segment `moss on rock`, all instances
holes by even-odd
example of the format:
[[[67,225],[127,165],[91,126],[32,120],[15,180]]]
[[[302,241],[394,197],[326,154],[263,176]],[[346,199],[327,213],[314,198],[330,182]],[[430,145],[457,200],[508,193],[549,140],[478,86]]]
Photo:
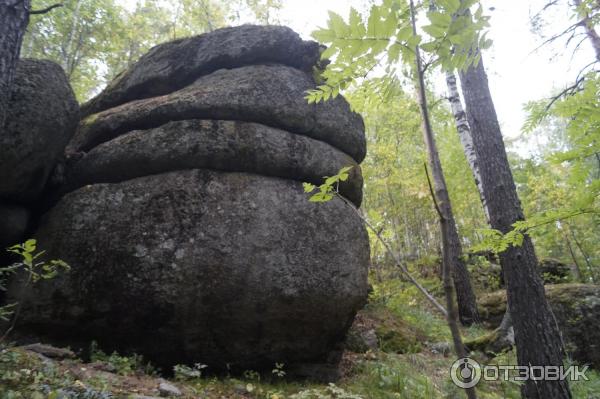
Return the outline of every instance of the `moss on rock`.
[[[582,363],[589,364],[596,368],[600,368],[600,286],[588,284],[558,284],[545,286],[547,297],[565,341],[566,349],[573,359]],[[490,327],[497,327],[500,323],[506,309],[506,291],[498,291],[479,298],[480,315],[485,324]],[[482,344],[485,340],[482,336],[473,345]]]

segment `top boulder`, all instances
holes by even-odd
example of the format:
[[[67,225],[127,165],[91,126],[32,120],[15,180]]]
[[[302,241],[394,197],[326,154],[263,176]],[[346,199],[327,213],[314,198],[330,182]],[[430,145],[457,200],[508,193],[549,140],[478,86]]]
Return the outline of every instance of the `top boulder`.
[[[194,37],[176,40],[155,46],[137,62],[127,70],[123,72],[100,94],[82,106],[82,116],[93,114],[133,100],[142,99],[169,93],[187,86],[199,77],[223,68],[229,69],[254,64],[265,64],[274,63],[288,65],[308,72],[319,60],[319,45],[315,42],[302,40],[297,33],[286,27],[245,25],[240,27],[221,29]]]

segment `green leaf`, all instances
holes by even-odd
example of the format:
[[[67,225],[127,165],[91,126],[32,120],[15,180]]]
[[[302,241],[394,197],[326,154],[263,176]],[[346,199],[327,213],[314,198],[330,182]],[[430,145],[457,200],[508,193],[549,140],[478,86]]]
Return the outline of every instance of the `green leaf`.
[[[412,27],[408,26],[403,26],[405,27],[400,28],[396,36],[397,41],[401,42],[406,41],[410,38],[412,37],[413,33]]]
[[[310,193],[316,189],[316,186],[313,184],[304,182],[303,184],[304,192],[306,193]]]
[[[442,38],[444,37],[446,33],[446,29],[443,28],[435,25],[427,25],[429,26],[424,26],[422,29],[431,36],[437,39]]]
[[[319,42],[324,43],[331,43],[336,37],[335,32],[329,29],[327,29],[323,28],[323,29],[316,30],[311,33],[312,37]]]
[[[25,251],[30,252],[36,251],[35,250],[37,241],[34,239],[29,239],[24,243],[24,247]]]
[[[452,21],[452,19],[451,15],[446,14],[435,11],[431,11],[433,12],[428,12],[427,15],[432,24],[439,27],[443,29],[447,29],[450,25]]]
[[[328,11],[329,15],[328,25],[330,29],[334,31],[337,37],[343,37],[348,33],[349,29],[344,20],[340,15],[332,11]]]
[[[379,24],[381,19],[380,14],[379,7],[375,6],[374,5],[371,9],[367,24],[367,35],[370,37],[377,37],[378,30],[377,27]]]

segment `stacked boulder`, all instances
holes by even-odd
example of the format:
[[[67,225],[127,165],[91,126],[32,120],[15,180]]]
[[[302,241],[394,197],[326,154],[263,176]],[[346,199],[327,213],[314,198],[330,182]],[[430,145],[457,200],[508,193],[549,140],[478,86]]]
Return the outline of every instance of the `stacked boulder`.
[[[19,242],[24,239],[29,226],[32,210],[41,196],[50,175],[63,153],[65,147],[75,132],[79,118],[79,107],[65,74],[60,66],[50,61],[22,59],[18,64],[14,78],[5,126],[0,126],[0,238],[1,258],[5,247]]]
[[[363,197],[359,164],[366,154],[363,121],[341,97],[325,103],[307,104],[306,91],[315,87],[311,69],[318,63],[320,51],[318,43],[302,41],[296,33],[285,27],[245,26],[221,30],[156,46],[81,109],[85,115],[67,149],[67,168],[57,203],[45,214],[35,235],[47,255],[70,263],[72,271],[48,282],[27,288],[22,295],[21,329],[64,342],[97,340],[104,349],[139,353],[162,367],[180,363],[203,363],[215,370],[272,368],[276,361],[290,366],[332,361],[331,354],[345,334],[367,297],[368,236],[355,208]],[[353,166],[348,181],[340,186],[341,197],[326,203],[310,203],[301,182],[319,183],[345,166]]]

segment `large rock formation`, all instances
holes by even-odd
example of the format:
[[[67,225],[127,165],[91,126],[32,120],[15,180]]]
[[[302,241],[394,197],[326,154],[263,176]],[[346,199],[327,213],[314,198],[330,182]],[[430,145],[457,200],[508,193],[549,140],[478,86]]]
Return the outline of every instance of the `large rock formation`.
[[[23,240],[30,218],[30,209],[40,197],[46,185],[49,176],[63,154],[66,145],[73,135],[79,120],[79,107],[65,74],[60,66],[50,61],[27,59],[21,59],[18,64],[13,84],[5,127],[0,126],[0,258],[4,253],[4,248]]]
[[[340,342],[367,295],[368,236],[353,204],[360,205],[362,184],[359,164],[365,154],[365,140],[362,120],[342,98],[316,105],[306,104],[305,90],[316,87],[309,71],[320,55],[317,44],[303,41],[287,28],[243,26],[157,46],[86,107],[100,112],[84,118],[68,148],[63,185],[57,189],[57,203],[43,218],[35,236],[49,257],[62,259],[73,267],[70,273],[23,290],[20,329],[67,343],[96,339],[106,349],[140,353],[161,366],[199,362],[218,368],[258,369],[282,362],[289,366],[325,361]],[[319,183],[345,166],[353,166],[349,180],[339,187],[341,197],[325,204],[309,202],[301,183],[305,181]],[[13,297],[21,291],[19,282],[12,284]]]
[[[546,295],[553,311],[565,342],[567,351],[572,358],[584,364],[590,364],[600,370],[600,286],[583,284],[558,284],[556,285],[546,285]],[[506,291],[498,291],[482,297],[479,301],[480,313],[483,321],[491,327],[497,327],[500,323],[506,309]]]

